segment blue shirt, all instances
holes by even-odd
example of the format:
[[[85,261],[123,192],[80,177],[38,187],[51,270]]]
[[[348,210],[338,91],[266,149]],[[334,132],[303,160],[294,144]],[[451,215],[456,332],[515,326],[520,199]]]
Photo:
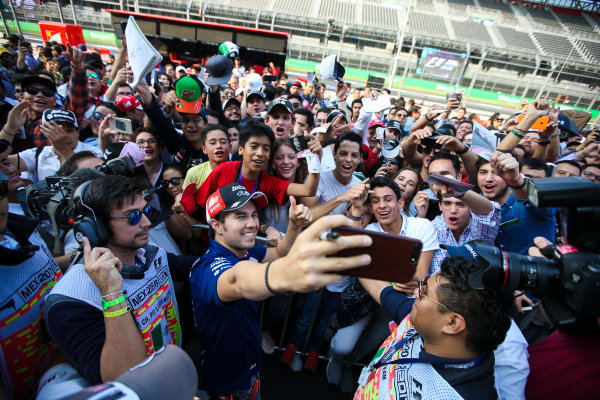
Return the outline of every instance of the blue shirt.
[[[203,380],[209,395],[214,396],[234,390],[250,389],[250,379],[259,372],[262,362],[262,354],[260,344],[260,320],[258,302],[242,299],[224,304],[219,298],[217,292],[217,282],[221,274],[231,268],[240,261],[247,260],[261,262],[266,254],[266,247],[256,247],[249,249],[245,258],[240,259],[228,249],[211,239],[209,248],[192,270],[190,277],[194,315],[197,331],[206,351],[202,368]]]
[[[501,223],[499,232],[494,244],[504,251],[515,252],[521,254],[527,254],[530,247],[534,246],[533,239],[538,236],[544,237],[553,243],[555,242],[556,208],[539,208],[535,207],[526,199],[517,199],[512,193],[501,207]]]

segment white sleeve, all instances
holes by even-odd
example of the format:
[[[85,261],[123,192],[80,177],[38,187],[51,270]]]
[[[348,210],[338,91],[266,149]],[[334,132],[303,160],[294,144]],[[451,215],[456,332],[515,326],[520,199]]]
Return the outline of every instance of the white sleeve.
[[[524,393],[527,379],[530,370],[528,362],[527,342],[519,329],[511,318],[511,325],[508,331],[505,339],[494,352],[495,362],[495,386],[500,400],[525,399]]]
[[[421,223],[419,229],[419,233],[417,238],[423,242],[423,247],[422,251],[426,251],[435,250],[439,249],[439,243],[436,229],[435,228],[431,221],[425,219],[419,218]]]
[[[27,169],[28,173],[33,174],[37,176],[35,169],[35,158],[36,148],[31,148],[18,153],[18,155],[21,160],[20,162],[24,162],[27,167]]]
[[[368,145],[368,142],[366,142],[366,136],[368,129],[369,124],[371,120],[373,112],[366,112],[361,109],[358,117],[352,129],[353,132],[360,134],[363,140],[363,143]]]

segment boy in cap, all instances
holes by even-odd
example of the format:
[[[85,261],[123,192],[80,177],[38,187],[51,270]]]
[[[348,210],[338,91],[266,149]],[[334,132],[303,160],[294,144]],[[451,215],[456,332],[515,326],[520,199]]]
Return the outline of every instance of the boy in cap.
[[[142,126],[144,120],[145,114],[141,103],[136,97],[132,96],[126,95],[117,100],[116,104],[124,115],[126,117],[136,121]]]
[[[320,235],[325,228],[349,223],[348,219],[341,216],[316,222],[299,236],[300,228],[310,223],[312,219],[309,210],[290,197],[289,227],[286,235],[276,248],[255,247],[255,238],[259,229],[258,208],[266,206],[267,200],[262,192],[249,193],[241,184],[233,183],[219,189],[207,197],[206,210],[211,229],[211,239],[208,251],[194,266],[190,274],[193,306],[197,328],[201,341],[205,344],[206,354],[202,368],[203,377],[208,394],[213,398],[225,398],[246,399],[260,398],[260,386],[258,374],[262,363],[259,310],[257,301],[288,290],[305,292],[339,279],[337,275],[324,273],[334,265],[316,255]],[[361,247],[359,237],[345,237]],[[309,261],[299,250],[312,254]],[[350,260],[337,260],[344,263]],[[336,248],[341,243],[336,241]]]
[[[252,90],[247,93],[245,101],[246,105],[246,115],[248,119],[261,117],[261,113],[266,110],[265,97],[261,91],[257,90]]]
[[[42,148],[32,148],[8,157],[9,161],[20,171],[29,173],[29,179],[35,182],[56,174],[62,163],[74,153],[86,150],[90,151],[101,158],[101,152],[97,147],[80,142],[77,120],[73,112],[60,109],[48,109],[43,112],[40,128],[41,133],[50,140],[50,145]],[[21,102],[9,112],[7,125],[14,126],[25,110],[30,105],[26,102]],[[14,137],[7,134],[5,130],[1,131],[0,138],[11,142]]]
[[[269,103],[267,107],[267,114],[264,120],[267,125],[273,130],[277,139],[283,137],[287,137],[291,136],[295,124],[294,113],[294,109],[290,101],[282,97],[278,97]]]

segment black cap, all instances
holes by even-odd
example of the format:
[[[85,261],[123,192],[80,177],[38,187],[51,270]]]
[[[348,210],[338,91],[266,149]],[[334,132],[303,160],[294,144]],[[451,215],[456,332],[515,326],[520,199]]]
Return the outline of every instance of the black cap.
[[[219,85],[228,82],[231,77],[234,66],[230,58],[222,55],[216,55],[209,58],[205,63],[205,67],[209,74],[206,81],[207,85],[211,86],[214,85]]]
[[[234,97],[233,97],[226,100],[223,105],[223,111],[229,104],[229,103],[233,102],[235,103],[239,106],[241,106],[241,103]]]
[[[337,118],[338,115],[342,114],[346,120],[347,123],[348,121],[348,119],[346,114],[343,110],[337,109],[333,109],[328,115],[326,119],[326,123],[334,122],[332,121],[336,118]]]
[[[37,75],[31,75],[24,78],[21,83],[21,87],[24,89],[31,85],[36,83],[44,85],[56,92],[56,87],[55,83],[48,78],[44,78],[43,76]]]
[[[395,120],[389,120],[387,124],[387,128],[390,129],[396,129],[402,132],[403,126],[399,121]]]
[[[273,109],[278,106],[284,107],[290,114],[294,114],[294,109],[290,101],[285,98],[281,97],[279,97],[271,101],[267,107],[267,113],[269,113],[270,114]]]
[[[246,100],[247,100],[252,96],[258,96],[262,99],[264,100],[265,99],[265,95],[259,90],[251,90],[253,91],[249,91],[246,96]]]
[[[74,113],[68,110],[61,109],[55,108],[46,109],[43,113],[42,118],[42,122],[65,122],[69,123],[77,128],[78,126],[76,117]]]

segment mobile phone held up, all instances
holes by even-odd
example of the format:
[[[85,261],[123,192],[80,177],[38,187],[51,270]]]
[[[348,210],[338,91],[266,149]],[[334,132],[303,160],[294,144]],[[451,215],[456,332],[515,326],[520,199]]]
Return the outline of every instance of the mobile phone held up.
[[[422,242],[419,240],[397,235],[391,235],[386,233],[376,232],[350,227],[337,227],[334,231],[341,236],[358,235],[367,235],[371,237],[373,242],[370,247],[348,248],[331,255],[330,257],[350,257],[368,253],[371,257],[371,263],[365,266],[344,270],[341,274],[393,282],[403,283],[408,282],[413,279],[422,249]]]
[[[109,119],[109,126],[111,130],[114,130],[122,134],[131,136],[133,133],[131,120],[126,118],[115,118],[117,117]]]

